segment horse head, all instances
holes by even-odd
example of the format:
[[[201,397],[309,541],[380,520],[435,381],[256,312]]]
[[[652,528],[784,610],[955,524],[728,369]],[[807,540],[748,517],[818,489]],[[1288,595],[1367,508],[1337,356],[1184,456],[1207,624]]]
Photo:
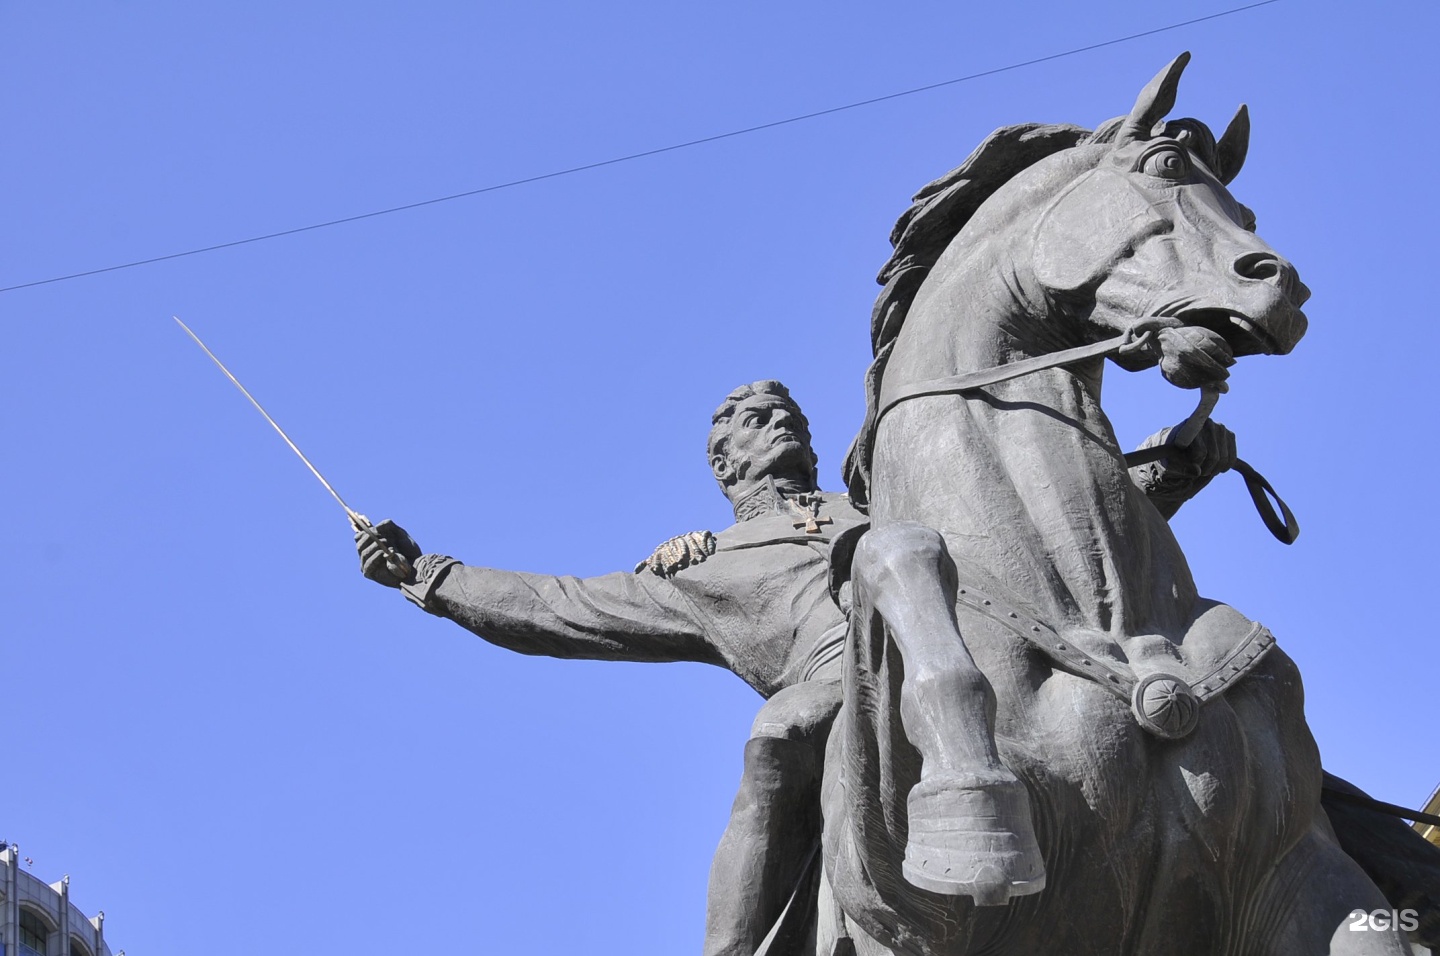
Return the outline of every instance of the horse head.
[[[1234,355],[1288,353],[1302,337],[1308,323],[1300,307],[1309,295],[1295,268],[1254,233],[1254,217],[1227,189],[1243,162],[1249,135],[1248,115],[1243,105],[1218,142],[1197,120],[1163,121],[1174,104],[1179,77],[1190,56],[1187,52],[1168,65],[1143,90],[1130,114],[1097,130],[1091,142],[1046,161],[1082,170],[1051,198],[1036,221],[1029,263],[1046,299],[1072,314],[1080,313],[1112,334],[1156,318],[1208,330],[1222,339]],[[1048,175],[1038,165],[1030,174]]]
[[[1254,215],[1228,191],[1248,152],[1249,117],[1242,105],[1218,141],[1204,123],[1188,118],[1167,121],[1189,53],[1168,64],[1143,90],[1129,114],[1092,130],[1066,125],[1026,124],[1001,128],[986,139],[958,168],[920,189],[890,235],[894,252],[881,271],[871,331],[876,360],[867,378],[868,415],[843,469],[854,501],[867,502],[870,461],[884,382],[896,387],[1158,328],[1160,349],[1133,349],[1111,358],[1131,372],[1160,363],[1168,379],[1186,387],[1211,383],[1177,374],[1185,347],[1220,356],[1224,365],[1238,355],[1287,353],[1299,342],[1308,324],[1301,307],[1310,294],[1294,267],[1254,233]],[[1165,327],[1188,327],[1188,334],[1168,337]]]

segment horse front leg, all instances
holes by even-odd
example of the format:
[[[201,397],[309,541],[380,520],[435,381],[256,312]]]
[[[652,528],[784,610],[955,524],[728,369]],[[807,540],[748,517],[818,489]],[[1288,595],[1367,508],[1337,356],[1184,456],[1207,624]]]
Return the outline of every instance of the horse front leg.
[[[921,524],[901,521],[868,531],[858,544],[851,572],[857,613],[878,613],[903,661],[900,714],[905,734],[922,758],[920,778],[907,797],[908,835],[902,873],[911,884],[941,894],[972,897],[976,905],[1004,905],[1011,897],[1039,892],[1045,883],[1043,859],[1035,837],[1028,794],[1023,783],[1001,761],[994,742],[995,694],[964,643],[955,619],[956,575],[940,533]]]

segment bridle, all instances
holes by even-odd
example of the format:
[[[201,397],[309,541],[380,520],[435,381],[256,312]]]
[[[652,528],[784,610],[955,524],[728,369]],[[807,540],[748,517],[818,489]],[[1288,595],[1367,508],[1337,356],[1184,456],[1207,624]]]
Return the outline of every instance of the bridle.
[[[1173,319],[1156,317],[1143,320],[1120,335],[1092,344],[1059,351],[975,371],[893,387],[882,379],[873,428],[877,429],[883,417],[901,403],[920,397],[965,393],[1038,372],[1092,359],[1134,353],[1151,348],[1158,330],[1175,324]],[[1258,513],[1271,534],[1284,544],[1291,544],[1298,538],[1299,526],[1292,512],[1266,479],[1247,462],[1237,459],[1231,468],[1241,475]],[[1201,396],[1196,408],[1162,445],[1126,453],[1123,457],[1127,468],[1166,459],[1171,451],[1188,447],[1195,439],[1217,403],[1221,392],[1215,385],[1201,388]]]

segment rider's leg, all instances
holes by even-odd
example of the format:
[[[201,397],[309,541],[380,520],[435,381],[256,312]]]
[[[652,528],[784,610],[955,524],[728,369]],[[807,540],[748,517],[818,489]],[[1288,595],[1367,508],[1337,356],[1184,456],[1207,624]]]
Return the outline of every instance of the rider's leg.
[[[820,838],[821,821],[819,795],[825,743],[841,698],[838,681],[811,681],[787,687],[762,706],[745,749],[744,771],[727,828],[716,853],[710,875],[704,956],[752,956],[780,916]]]
[[[1010,896],[1036,892],[1044,886],[1043,859],[1036,844],[1026,788],[1001,761],[994,742],[995,697],[987,679],[974,662],[960,634],[954,616],[957,587],[954,569],[939,532],[914,522],[899,522],[869,531],[857,546],[852,572],[857,613],[878,612],[903,659],[904,673],[900,711],[906,735],[922,757],[921,779],[909,796],[909,841],[903,868],[908,881],[935,892],[972,896],[978,905],[1004,904]]]

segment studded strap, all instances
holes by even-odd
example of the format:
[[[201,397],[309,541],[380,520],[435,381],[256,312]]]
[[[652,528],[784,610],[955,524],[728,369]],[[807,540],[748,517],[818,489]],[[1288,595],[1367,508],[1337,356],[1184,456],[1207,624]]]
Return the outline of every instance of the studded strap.
[[[1094,681],[1128,704],[1132,703],[1137,680],[1128,668],[1093,656],[1062,637],[1050,626],[1008,603],[970,587],[965,587],[958,590],[959,603],[985,615],[1013,632],[1068,672]],[[1252,669],[1276,642],[1270,630],[1257,623],[1240,643],[1213,669],[1193,684],[1193,693],[1202,703],[1222,693]]]

